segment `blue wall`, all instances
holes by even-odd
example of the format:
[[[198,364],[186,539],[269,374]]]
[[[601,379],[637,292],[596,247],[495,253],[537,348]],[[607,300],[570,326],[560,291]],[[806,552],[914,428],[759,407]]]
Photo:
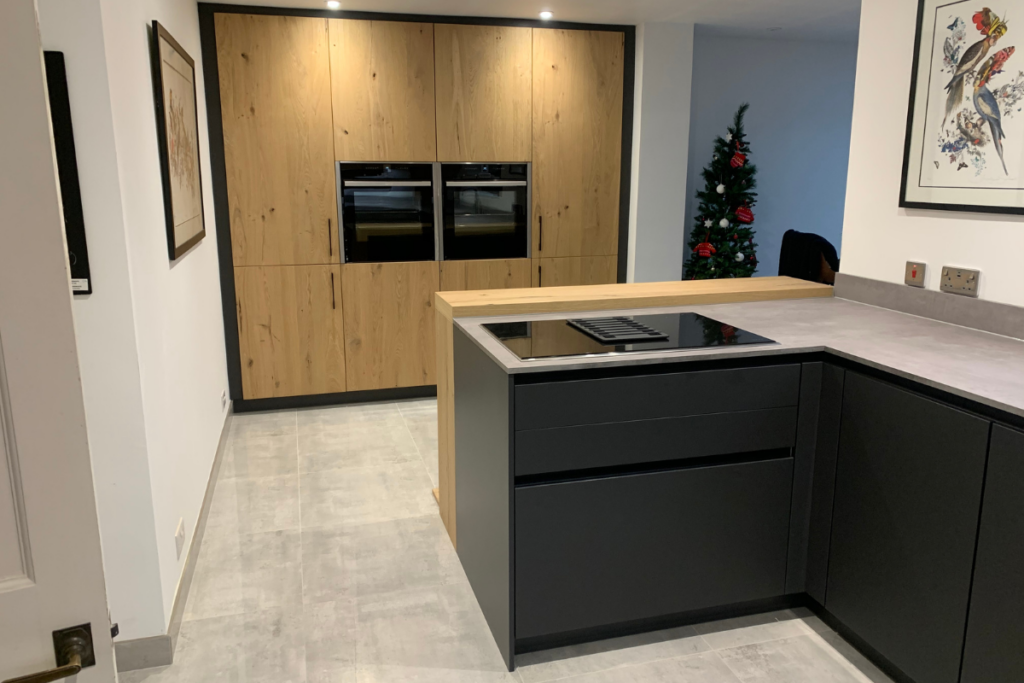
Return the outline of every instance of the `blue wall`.
[[[695,193],[703,184],[700,171],[710,162],[715,135],[724,135],[739,104],[749,102],[751,106],[746,118],[746,130],[751,149],[751,162],[757,165],[758,202],[754,209],[759,265],[756,276],[776,276],[782,236],[788,228],[821,234],[840,250],[851,129],[857,45],[853,43],[767,40],[705,34],[698,25],[694,48],[686,217],[687,245],[698,206]],[[895,113],[890,124],[902,129],[906,121]]]

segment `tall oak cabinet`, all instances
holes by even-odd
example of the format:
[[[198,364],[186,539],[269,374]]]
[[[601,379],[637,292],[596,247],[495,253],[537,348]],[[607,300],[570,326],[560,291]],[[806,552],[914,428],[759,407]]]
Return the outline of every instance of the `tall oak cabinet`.
[[[617,280],[625,38],[623,32],[222,13],[213,13],[233,278],[243,400],[432,385],[436,383],[433,299],[436,291],[609,283]],[[532,249],[527,259],[398,263],[342,263],[334,162],[532,162]]]

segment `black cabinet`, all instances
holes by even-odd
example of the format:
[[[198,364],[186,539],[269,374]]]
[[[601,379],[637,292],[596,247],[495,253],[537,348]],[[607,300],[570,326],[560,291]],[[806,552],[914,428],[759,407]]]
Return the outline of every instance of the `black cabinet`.
[[[825,607],[847,627],[917,683],[958,683],[981,501],[990,422],[978,417],[850,371],[845,380]]]
[[[793,460],[788,458],[520,487],[515,490],[515,618],[517,640],[784,595],[785,587]]]
[[[1002,683],[1024,680],[1024,434],[995,425],[992,435],[984,497],[961,683]]]

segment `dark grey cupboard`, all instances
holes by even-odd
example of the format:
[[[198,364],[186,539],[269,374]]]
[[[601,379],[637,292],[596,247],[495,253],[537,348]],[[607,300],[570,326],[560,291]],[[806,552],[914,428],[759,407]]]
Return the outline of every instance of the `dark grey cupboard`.
[[[989,421],[855,372],[847,372],[844,387],[825,607],[851,631],[918,683],[957,683],[964,640],[990,425]]]
[[[1024,434],[996,425],[992,433],[966,642],[961,683],[1002,683],[1024,680]]]

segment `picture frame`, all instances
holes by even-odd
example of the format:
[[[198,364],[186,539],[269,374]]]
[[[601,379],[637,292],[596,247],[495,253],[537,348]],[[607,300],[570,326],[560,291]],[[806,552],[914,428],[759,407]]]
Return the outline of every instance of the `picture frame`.
[[[1024,0],[1004,0],[997,13],[988,8],[986,0],[919,0],[899,206],[903,208],[1024,215]]]
[[[159,152],[162,178],[169,257],[171,261],[177,260],[206,236],[200,164],[199,132],[194,60],[157,20],[152,22],[152,63]]]

